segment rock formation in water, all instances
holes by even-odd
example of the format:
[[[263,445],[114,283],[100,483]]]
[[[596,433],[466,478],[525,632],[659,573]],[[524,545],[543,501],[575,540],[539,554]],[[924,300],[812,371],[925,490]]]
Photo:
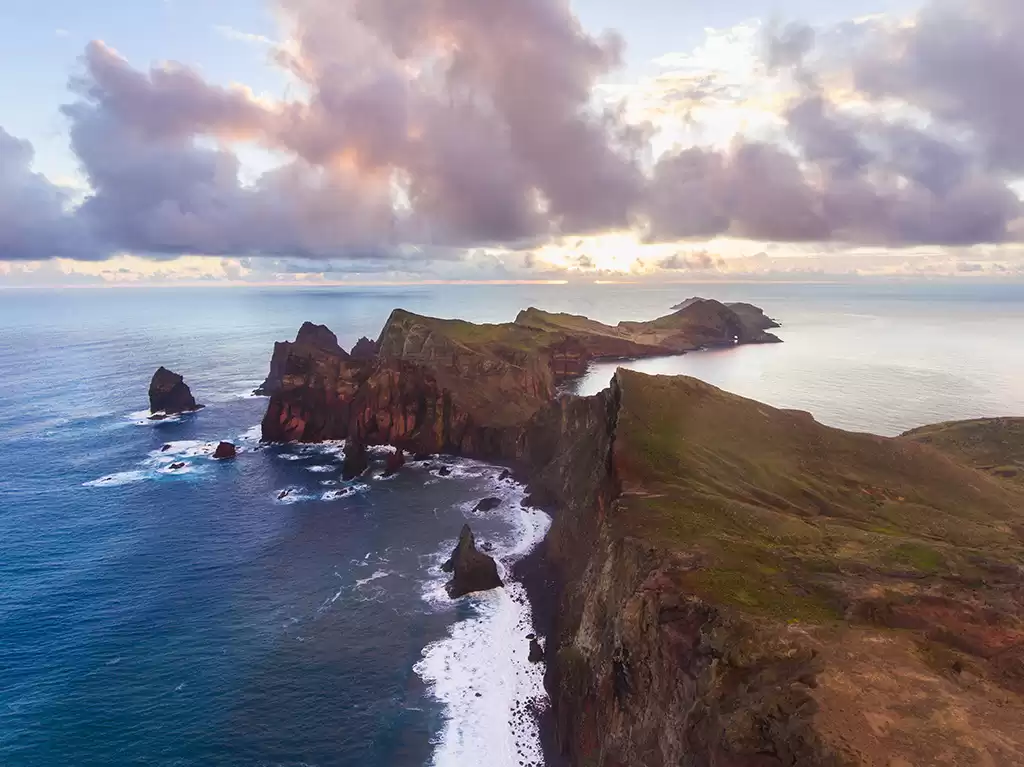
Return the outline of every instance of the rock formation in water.
[[[348,359],[348,354],[339,346],[336,335],[326,326],[306,322],[301,327],[294,342],[276,342],[271,360],[269,373],[265,381],[254,393],[261,396],[271,396],[285,387],[286,377],[295,375],[313,376],[319,373],[330,375],[330,366],[325,370],[322,365],[325,360]]]
[[[606,326],[578,317],[527,310],[513,324],[484,326],[395,312],[382,332],[378,358],[358,363],[343,355],[323,355],[314,367],[287,368],[263,423],[265,440],[348,438],[353,445],[388,444],[422,454],[447,453],[506,462],[528,477],[533,500],[556,508],[550,533],[534,556],[554,609],[541,613],[557,747],[570,764],[609,767],[960,764],[1024,764],[1024,490],[1013,472],[1024,454],[1024,421],[1015,418],[939,426],[890,439],[826,428],[805,413],[780,410],[723,392],[696,380],[618,371],[610,388],[592,397],[556,396],[556,381],[583,371],[590,361],[768,340],[756,313],[698,300],[662,320]],[[458,577],[460,553],[495,582],[467,527],[449,565]],[[466,588],[453,577],[453,595]]]
[[[217,460],[226,460],[235,458],[237,454],[237,449],[235,445],[229,442],[221,441],[215,450],[212,457]]]
[[[385,461],[385,476],[391,476],[395,474],[403,468],[406,462],[404,452],[401,448],[397,448],[386,456]]]
[[[354,439],[350,439],[345,443],[342,472],[342,477],[344,481],[350,481],[362,475],[369,467],[369,460],[366,448],[364,444]]]
[[[150,412],[155,415],[170,415],[195,411],[203,407],[197,404],[189,388],[185,383],[182,376],[161,366],[156,372],[151,380],[148,393],[150,405]]]
[[[442,565],[442,571],[452,573],[452,578],[445,586],[450,599],[456,599],[471,593],[489,590],[503,586],[494,559],[477,549],[472,531],[466,524],[461,531],[459,539],[450,559]]]

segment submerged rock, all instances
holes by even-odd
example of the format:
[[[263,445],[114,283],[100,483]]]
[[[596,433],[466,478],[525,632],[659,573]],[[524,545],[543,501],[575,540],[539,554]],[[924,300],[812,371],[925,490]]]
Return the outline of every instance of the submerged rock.
[[[169,470],[178,470],[186,466],[186,462],[174,462],[169,465]]]
[[[151,413],[169,415],[196,411],[202,407],[195,400],[189,388],[185,383],[182,376],[161,366],[154,375],[151,381],[148,393]]]
[[[483,512],[485,513],[493,510],[497,508],[501,505],[502,501],[500,498],[494,497],[488,497],[479,501],[473,509],[474,513],[479,512]]]
[[[446,589],[451,599],[457,599],[467,594],[501,587],[503,584],[498,574],[497,566],[493,558],[479,551],[476,546],[473,534],[469,526],[465,525],[462,529],[458,543],[451,557],[442,567],[443,571],[453,573],[453,577],[446,585]]]
[[[237,454],[237,448],[230,442],[221,441],[214,452],[212,458],[219,460],[225,460],[235,458]]]

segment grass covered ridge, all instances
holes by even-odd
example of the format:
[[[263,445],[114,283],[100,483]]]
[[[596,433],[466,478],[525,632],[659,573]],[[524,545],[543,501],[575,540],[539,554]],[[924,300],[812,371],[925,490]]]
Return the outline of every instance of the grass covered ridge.
[[[821,622],[838,619],[870,594],[920,592],[935,585],[957,589],[965,583],[985,584],[995,573],[1024,566],[1024,493],[1020,487],[978,471],[913,440],[851,433],[823,426],[806,413],[780,410],[727,393],[690,377],[668,378],[619,370],[616,379],[622,396],[615,445],[615,466],[624,491],[612,525],[617,534],[637,537],[665,549],[699,553],[704,565],[688,576],[692,590],[742,610],[780,620]]]

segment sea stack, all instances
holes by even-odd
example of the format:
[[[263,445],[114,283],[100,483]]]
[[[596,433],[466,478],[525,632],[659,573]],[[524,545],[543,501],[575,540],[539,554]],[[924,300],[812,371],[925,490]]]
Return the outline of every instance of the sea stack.
[[[472,531],[468,525],[463,526],[458,543],[451,557],[442,567],[443,571],[453,573],[453,577],[446,585],[446,589],[451,599],[457,599],[470,593],[498,588],[503,585],[498,573],[496,564],[493,558],[481,552],[477,549]]]
[[[233,443],[221,441],[213,454],[213,458],[217,460],[226,460],[235,458],[237,454],[237,449]]]
[[[161,366],[153,376],[149,389],[150,410],[152,414],[160,414],[169,415],[196,411],[202,407],[195,400],[189,388],[185,383],[182,376]]]
[[[349,481],[362,475],[369,468],[369,460],[365,446],[360,442],[354,439],[349,439],[346,443],[344,448],[343,469],[342,477],[344,481]]]

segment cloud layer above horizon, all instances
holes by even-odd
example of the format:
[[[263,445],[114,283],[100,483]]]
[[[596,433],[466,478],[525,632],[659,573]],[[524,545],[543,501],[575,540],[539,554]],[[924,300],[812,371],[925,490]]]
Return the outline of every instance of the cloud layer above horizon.
[[[963,247],[1024,243],[1024,208],[1015,187],[1024,176],[1024,109],[1015,95],[1024,85],[1024,6],[1012,0],[931,0],[912,19],[868,19],[818,30],[799,24],[763,31],[752,81],[736,85],[724,72],[677,70],[624,90],[602,89],[621,64],[624,42],[613,34],[595,36],[584,31],[564,0],[278,0],[284,41],[271,47],[274,63],[289,75],[292,98],[262,99],[243,87],[212,84],[182,63],[138,69],[102,42],[90,42],[70,83],[71,99],[62,109],[87,190],[77,196],[34,171],[32,146],[0,129],[0,261],[101,260],[122,252],[160,259],[185,255],[343,260],[358,264],[401,263],[472,248],[532,251],[554,241],[625,232],[650,245],[740,238],[763,243],[819,243],[827,247]],[[692,138],[700,111],[720,101],[744,108],[755,101],[770,115],[762,129]],[[274,160],[269,170],[250,176],[239,155],[253,149]],[[663,268],[709,268],[715,258],[669,255]]]

